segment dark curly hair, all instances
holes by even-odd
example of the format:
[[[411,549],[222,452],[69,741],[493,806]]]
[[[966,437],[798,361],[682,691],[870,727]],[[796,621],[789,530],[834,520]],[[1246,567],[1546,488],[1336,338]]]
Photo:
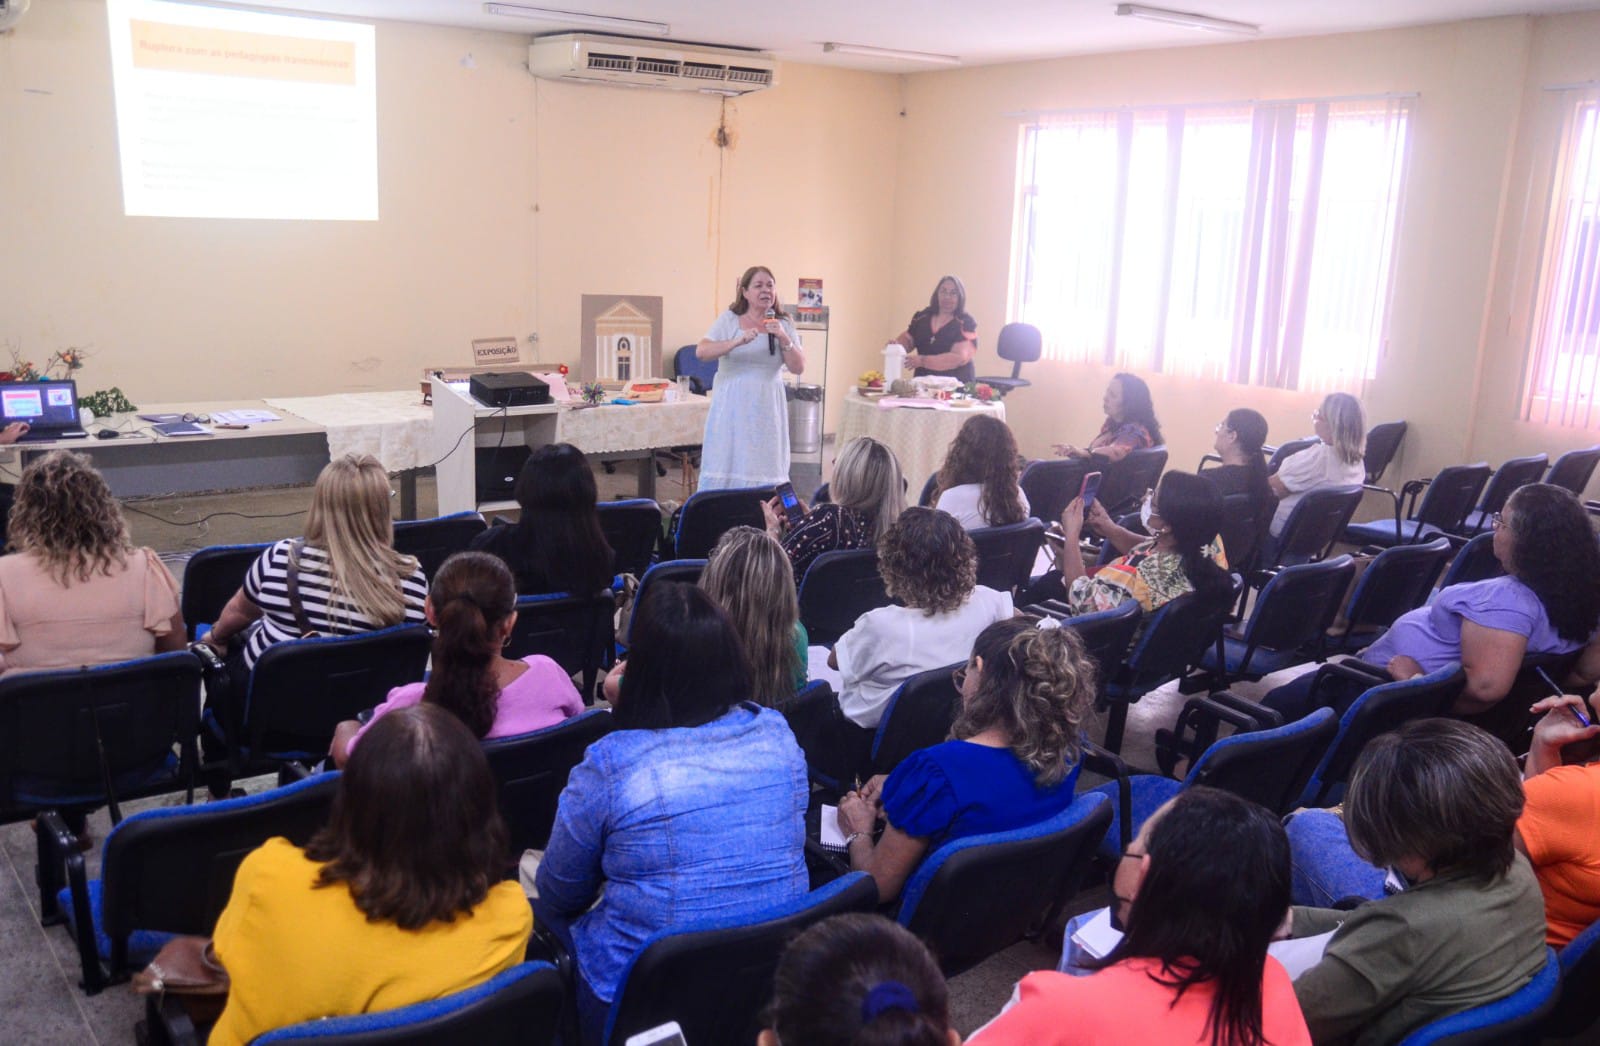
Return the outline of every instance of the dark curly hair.
[[[8,521],[9,546],[14,550],[34,554],[49,574],[63,586],[87,581],[96,573],[109,576],[114,568],[123,567],[132,548],[124,516],[104,479],[84,456],[65,451],[53,451],[27,466],[20,475]]]
[[[989,415],[980,415],[969,418],[950,445],[944,462],[937,476],[934,502],[946,491],[960,484],[981,484],[979,507],[989,526],[998,526],[1020,523],[1026,515],[1022,507],[1018,482],[1020,470],[1017,445],[1013,433],[1004,421]]]
[[[879,571],[889,595],[930,615],[954,611],[966,601],[977,582],[977,555],[975,545],[959,522],[946,512],[924,507],[907,508],[877,543]]]
[[[1552,626],[1562,638],[1575,642],[1586,642],[1600,620],[1600,547],[1586,511],[1576,496],[1562,487],[1541,483],[1522,486],[1509,498],[1506,509],[1512,536],[1512,562],[1507,564],[1508,571],[1536,593]]]
[[[1039,630],[1026,618],[1009,618],[987,626],[974,643],[972,657],[983,661],[976,692],[964,703],[951,729],[951,736],[962,741],[999,725],[1009,738],[1008,748],[1029,768],[1041,789],[1058,784],[1079,758],[1082,722],[1096,694],[1096,665],[1076,631],[1069,628]]]

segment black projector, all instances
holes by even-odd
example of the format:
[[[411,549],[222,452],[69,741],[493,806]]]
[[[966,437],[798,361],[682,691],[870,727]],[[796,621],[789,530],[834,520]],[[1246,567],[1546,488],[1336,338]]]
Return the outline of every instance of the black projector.
[[[471,396],[484,405],[503,408],[539,405],[551,402],[549,387],[545,382],[526,372],[505,372],[501,373],[484,373],[471,376],[469,386]]]

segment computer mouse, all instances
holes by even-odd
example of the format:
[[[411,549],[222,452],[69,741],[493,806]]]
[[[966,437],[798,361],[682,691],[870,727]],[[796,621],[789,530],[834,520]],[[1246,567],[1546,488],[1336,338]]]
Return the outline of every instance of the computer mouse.
[[[95,434],[96,438],[103,440],[114,439],[120,437],[120,432],[114,429],[100,429]]]

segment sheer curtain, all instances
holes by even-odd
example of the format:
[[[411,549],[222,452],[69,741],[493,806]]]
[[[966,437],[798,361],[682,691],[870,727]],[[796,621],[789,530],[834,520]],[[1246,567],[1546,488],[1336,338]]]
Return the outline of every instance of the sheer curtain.
[[[1540,273],[1523,418],[1539,422],[1584,427],[1600,426],[1595,400],[1600,377],[1600,132],[1600,88],[1590,86],[1562,92],[1563,127],[1553,172],[1543,265]]]
[[[1042,328],[1049,357],[1289,388],[1355,391],[1372,376],[1386,330],[1395,229],[1398,222],[1411,100],[1389,99],[1177,106],[1065,114],[1025,128],[1012,316]]]

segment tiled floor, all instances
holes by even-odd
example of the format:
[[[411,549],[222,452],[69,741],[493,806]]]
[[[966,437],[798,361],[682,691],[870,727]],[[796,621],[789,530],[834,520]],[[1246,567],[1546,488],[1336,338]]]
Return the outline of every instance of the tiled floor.
[[[114,986],[91,998],[78,987],[80,975],[76,951],[64,927],[40,927],[34,878],[34,845],[32,829],[25,822],[0,829],[0,1043],[129,1043],[142,1006],[126,984]],[[135,542],[152,546],[169,557],[181,577],[181,560],[196,549],[214,544],[269,540],[297,534],[310,496],[306,488],[147,501],[130,505],[128,515]],[[1057,959],[1057,941],[1022,942],[951,981],[952,1017],[964,1036],[991,1018],[1007,1000],[1017,979],[1029,970],[1051,968]],[[1172,723],[1183,699],[1174,688],[1164,688],[1131,707],[1123,755],[1133,767],[1154,766],[1150,748],[1155,728]],[[632,496],[634,479],[632,469],[619,469],[615,475],[599,475],[602,498]],[[658,482],[658,500],[683,500],[683,489],[674,471]],[[1080,894],[1071,912],[1106,903],[1103,885]],[[431,480],[419,483],[419,510],[431,515],[436,503]],[[795,475],[795,485],[806,497],[821,479],[813,472]],[[91,829],[99,840],[110,830],[105,812],[90,818]],[[1090,724],[1091,737],[1104,737],[1104,722]],[[182,797],[129,805],[129,811]],[[98,867],[98,849],[90,854],[91,869]],[[1271,678],[1246,693],[1255,693],[1274,682]]]

